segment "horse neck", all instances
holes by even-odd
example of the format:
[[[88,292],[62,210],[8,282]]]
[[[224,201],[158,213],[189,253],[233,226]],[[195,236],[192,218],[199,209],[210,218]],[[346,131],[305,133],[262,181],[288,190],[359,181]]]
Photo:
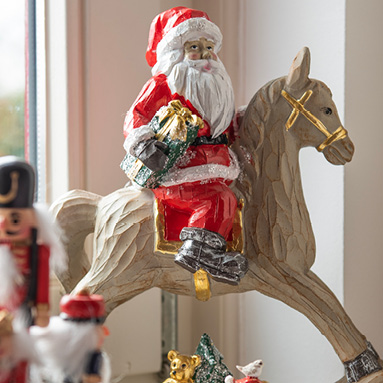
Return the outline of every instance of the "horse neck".
[[[266,131],[263,147],[258,150],[264,162],[260,170],[259,177],[263,182],[256,182],[256,193],[263,193],[264,195],[273,196],[276,202],[277,214],[282,214],[286,215],[289,221],[293,223],[297,220],[308,217],[307,209],[304,198],[302,186],[299,162],[299,147],[292,136],[285,131],[285,127],[281,123],[280,114],[274,119],[270,117],[270,122],[273,126],[272,130]],[[302,214],[298,215],[294,214],[298,209]]]
[[[241,159],[250,158],[254,161],[245,161],[243,176],[237,187],[242,195],[245,196],[245,201],[249,208],[245,212],[245,226],[251,222],[250,231],[256,226],[256,231],[263,230],[265,236],[270,237],[269,244],[260,243],[256,234],[254,238],[255,251],[267,254],[274,254],[278,251],[274,245],[277,241],[285,243],[280,246],[286,249],[292,240],[295,248],[307,248],[301,252],[306,267],[310,267],[309,263],[313,262],[315,250],[315,243],[308,212],[305,202],[302,188],[299,161],[299,145],[293,136],[286,131],[284,124],[290,112],[279,96],[269,107],[269,111],[265,111],[265,94],[272,93],[268,91],[260,95],[261,102],[256,99],[249,104],[253,111],[246,116],[239,145],[242,151],[247,152]],[[281,258],[286,256],[286,251],[282,251]],[[309,254],[310,261],[305,257],[305,252]]]

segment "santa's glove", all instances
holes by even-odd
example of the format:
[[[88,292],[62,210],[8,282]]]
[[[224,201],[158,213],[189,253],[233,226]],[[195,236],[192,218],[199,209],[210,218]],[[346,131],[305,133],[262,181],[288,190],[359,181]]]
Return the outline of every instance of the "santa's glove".
[[[226,383],[234,383],[234,379],[233,376],[229,375],[227,377],[226,375],[225,382]]]
[[[134,155],[140,160],[151,170],[155,172],[162,170],[165,166],[168,157],[165,153],[167,146],[166,144],[155,139],[149,139],[136,145],[133,149]]]

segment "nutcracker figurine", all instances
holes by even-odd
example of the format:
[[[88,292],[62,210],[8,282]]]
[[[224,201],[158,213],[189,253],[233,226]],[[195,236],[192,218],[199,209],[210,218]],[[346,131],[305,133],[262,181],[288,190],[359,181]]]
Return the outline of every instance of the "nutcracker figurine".
[[[61,312],[59,317],[52,317],[48,327],[44,328],[35,326],[31,328],[31,335],[34,340],[35,346],[41,357],[43,365],[40,369],[40,374],[44,381],[71,383],[108,383],[110,378],[110,367],[108,358],[102,351],[102,346],[105,338],[108,334],[108,330],[103,324],[105,317],[105,309],[103,297],[99,295],[90,295],[86,289],[75,295],[64,295],[60,302],[60,308]]]
[[[227,250],[227,242],[232,230],[238,200],[228,185],[239,176],[240,170],[236,156],[228,146],[235,135],[235,112],[234,95],[230,78],[217,55],[222,45],[222,35],[219,29],[204,12],[184,7],[176,7],[159,14],[151,24],[146,59],[152,70],[153,77],[146,83],[125,118],[124,129],[126,156],[121,165],[130,179],[141,185],[152,189],[158,202],[166,207],[167,240],[181,240],[183,243],[175,257],[176,263],[193,273],[201,269],[209,273],[215,280],[236,285],[245,274],[248,267],[246,258],[238,252]],[[195,124],[187,124],[190,115],[195,116]],[[145,172],[150,182],[141,182]],[[153,175],[158,173],[160,177],[153,183]],[[138,160],[139,166],[131,161],[132,156]],[[188,134],[197,124],[198,128],[193,134]],[[160,132],[155,128],[160,121]],[[174,155],[179,157],[174,161]]]
[[[33,203],[34,198],[35,176],[33,168],[23,160],[12,156],[0,157],[0,309],[5,309],[14,313],[18,317],[22,316],[27,319],[26,326],[34,325],[45,326],[49,323],[49,291],[50,263],[56,270],[65,268],[66,256],[60,240],[59,231],[47,211],[41,206]]]

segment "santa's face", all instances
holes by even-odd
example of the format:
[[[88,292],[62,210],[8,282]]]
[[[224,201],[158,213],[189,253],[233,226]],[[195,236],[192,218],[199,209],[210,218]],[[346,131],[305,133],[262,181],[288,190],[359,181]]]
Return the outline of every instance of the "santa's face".
[[[215,138],[226,130],[233,119],[235,110],[234,95],[230,79],[221,61],[216,56],[216,59],[197,59],[193,60],[185,57],[184,60],[173,65],[170,72],[167,77],[167,81],[172,94],[179,94],[189,101],[198,112],[203,119],[209,123],[210,127],[210,134]]]
[[[37,223],[34,208],[21,208],[17,209],[11,208],[0,208],[0,242],[9,242],[20,241],[25,240],[30,238],[31,234],[31,229],[37,226]]]
[[[199,40],[195,40],[186,42],[184,46],[184,57],[190,60],[210,59],[217,60],[217,56],[214,52],[214,48],[215,46],[214,42],[210,41],[203,37],[202,36]]]

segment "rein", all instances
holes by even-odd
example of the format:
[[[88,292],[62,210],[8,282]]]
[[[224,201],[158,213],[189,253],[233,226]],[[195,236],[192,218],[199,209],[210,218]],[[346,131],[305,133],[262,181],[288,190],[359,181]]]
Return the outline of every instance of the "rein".
[[[334,133],[330,133],[323,123],[309,111],[304,107],[304,103],[308,101],[314,91],[310,90],[306,91],[301,98],[297,100],[284,90],[281,91],[282,96],[286,99],[293,108],[293,109],[285,125],[287,131],[292,127],[300,113],[307,119],[321,132],[326,136],[326,139],[318,146],[316,148],[319,152],[323,151],[326,147],[337,141],[345,138],[348,134],[346,129],[341,125]]]

